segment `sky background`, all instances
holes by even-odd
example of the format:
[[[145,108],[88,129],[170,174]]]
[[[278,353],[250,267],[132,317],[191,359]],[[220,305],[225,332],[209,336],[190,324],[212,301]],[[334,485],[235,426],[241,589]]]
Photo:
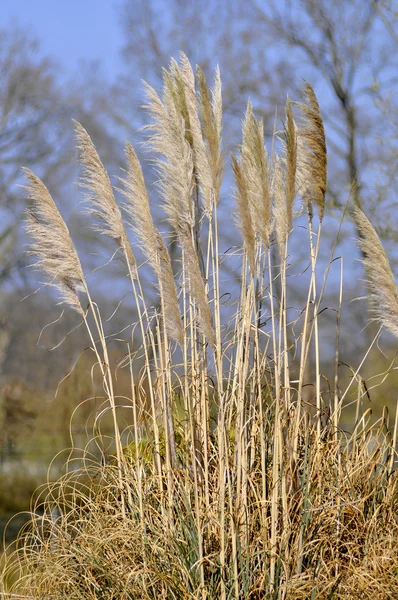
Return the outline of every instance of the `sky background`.
[[[82,62],[100,61],[105,75],[112,80],[121,67],[120,54],[122,39],[118,6],[121,4],[115,0],[0,0],[0,27],[5,27],[12,23],[16,23],[30,32],[32,36],[39,41],[42,54],[54,57],[57,62],[65,68],[65,72],[70,75],[77,70]]]

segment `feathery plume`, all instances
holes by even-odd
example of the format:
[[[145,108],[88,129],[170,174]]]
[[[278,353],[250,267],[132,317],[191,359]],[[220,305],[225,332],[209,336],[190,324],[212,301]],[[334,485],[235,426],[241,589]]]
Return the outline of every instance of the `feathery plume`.
[[[74,122],[79,154],[79,160],[83,167],[80,185],[87,190],[86,199],[90,207],[88,212],[99,219],[101,225],[97,226],[97,230],[102,233],[110,236],[123,251],[124,255],[130,266],[134,275],[136,275],[136,262],[124,225],[120,211],[115,199],[110,179],[90,137],[86,130],[78,122]]]
[[[212,179],[212,185],[214,192],[214,201],[217,203],[219,196],[223,173],[224,165],[221,140],[222,138],[222,91],[220,73],[218,66],[216,69],[213,88],[209,90],[204,74],[201,68],[197,66],[196,69],[199,91],[199,103],[201,120],[204,139],[207,145]]]
[[[157,243],[155,229],[152,219],[148,195],[142,170],[141,165],[134,149],[128,141],[125,148],[125,154],[127,161],[128,167],[126,171],[126,178],[121,179],[125,189],[122,192],[125,198],[122,207],[128,217],[128,223],[138,237],[141,247],[153,267],[156,263]]]
[[[255,272],[255,233],[249,203],[249,194],[247,182],[243,172],[242,165],[234,155],[231,155],[231,159],[236,183],[235,197],[238,209],[238,225],[242,235],[246,252],[248,257],[250,268],[253,276]]]
[[[191,66],[185,54],[181,52],[180,59],[180,71],[184,92],[189,120],[189,128],[191,136],[195,171],[201,191],[202,201],[206,215],[211,215],[212,204],[211,200],[212,196],[213,179],[210,167],[205,143],[203,138],[200,120],[198,115],[197,98],[195,87],[195,77]]]
[[[167,333],[171,338],[181,342],[183,333],[173,273],[169,253],[159,230],[154,226],[150,210],[149,200],[140,162],[131,144],[127,143],[125,152],[128,163],[127,176],[123,181],[125,187],[123,208],[127,214],[129,223],[139,239],[141,246],[158,278],[165,309]]]
[[[270,227],[271,214],[268,181],[268,159],[264,141],[264,136],[263,123],[254,117],[252,105],[249,100],[242,129],[241,164],[242,175],[245,179],[252,222],[256,235],[258,234],[267,248],[269,247]]]
[[[186,133],[187,118],[182,115],[185,100],[181,100],[183,94],[179,93],[170,77],[175,73],[174,83],[185,85],[177,71],[179,66],[173,60],[169,72],[164,75],[163,103],[154,89],[147,85],[147,109],[154,119],[153,123],[145,128],[151,132],[148,147],[163,157],[156,160],[156,164],[160,175],[159,187],[168,219],[177,234],[185,257],[191,295],[194,299],[199,310],[199,327],[212,345],[214,340],[209,303],[199,265],[197,253],[193,247],[192,232],[195,225],[194,205],[192,201],[192,191],[194,167],[193,151]]]
[[[326,141],[323,121],[318,101],[313,88],[305,81],[303,89],[304,102],[298,105],[302,115],[297,134],[297,191],[301,196],[312,220],[312,203],[318,205],[320,221],[323,219],[325,204],[325,196],[327,184],[327,154]]]
[[[193,226],[193,208],[191,198],[191,193],[193,173],[193,163],[191,147],[185,136],[185,121],[177,111],[174,102],[172,92],[169,86],[163,86],[164,103],[154,89],[146,83],[147,101],[145,107],[153,118],[153,122],[143,128],[151,133],[146,146],[163,157],[155,161],[160,177],[159,187],[162,195],[164,209],[173,228],[177,231],[181,222],[187,223]]]
[[[289,229],[291,229],[293,217],[293,205],[296,194],[297,151],[297,128],[293,116],[291,103],[289,98],[287,98],[286,107],[286,120],[284,128],[284,152],[285,174],[285,183],[286,205],[287,217],[289,225]]]
[[[220,70],[218,64],[215,70],[214,81],[213,87],[210,89],[211,95],[211,103],[214,126],[215,131],[217,138],[218,148],[221,149],[222,123],[222,87]]]
[[[48,279],[47,285],[56,288],[61,298],[61,303],[66,303],[79,313],[84,314],[77,295],[78,291],[86,291],[86,286],[80,262],[67,227],[58,210],[56,205],[44,183],[32,172],[28,169],[23,169],[29,183],[25,188],[28,192],[28,198],[31,202],[27,212],[27,220],[26,231],[33,241],[29,253],[37,258],[33,266],[35,269],[43,271]]]
[[[288,213],[286,209],[286,198],[283,181],[281,164],[281,160],[279,156],[276,156],[273,167],[272,180],[272,193],[274,205],[274,225],[279,251],[281,256],[284,256],[285,250],[285,242],[290,232],[291,224]]]
[[[163,68],[163,98],[166,103],[166,89],[169,94],[169,96],[174,103],[174,107],[176,111],[182,118],[184,122],[186,140],[192,148],[192,137],[190,125],[190,120],[185,91],[185,87],[180,70],[179,66],[175,59],[172,58],[169,66],[169,70]]]
[[[358,244],[362,252],[364,257],[362,261],[365,267],[369,292],[369,297],[370,305],[374,315],[374,319],[380,322],[392,333],[398,337],[398,293],[394,277],[386,254],[378,236],[375,230],[366,216],[359,208],[354,208],[353,213],[356,226],[359,233]]]

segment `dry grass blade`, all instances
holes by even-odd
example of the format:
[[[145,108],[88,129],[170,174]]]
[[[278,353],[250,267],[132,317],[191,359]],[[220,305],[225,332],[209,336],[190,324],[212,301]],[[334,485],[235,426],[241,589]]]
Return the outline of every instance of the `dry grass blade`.
[[[298,128],[297,137],[297,191],[302,198],[312,219],[312,204],[315,203],[318,207],[320,219],[323,219],[325,207],[325,196],[327,185],[327,153],[326,140],[322,116],[317,98],[313,89],[306,81],[303,88],[303,95],[306,102],[298,104],[302,117]]]
[[[370,292],[369,298],[375,319],[381,323],[396,336],[398,336],[398,293],[394,277],[386,254],[378,236],[375,230],[368,219],[360,209],[355,208],[353,213],[356,225],[359,233],[358,244],[364,256],[363,261],[367,275],[367,281]]]
[[[86,287],[81,265],[67,227],[59,212],[57,207],[45,185],[34,173],[27,169],[23,169],[28,181],[26,188],[31,205],[29,206],[26,230],[33,241],[29,253],[37,258],[33,268],[42,270],[48,276],[48,285],[56,288],[61,296],[61,301],[67,304],[82,314],[83,312],[77,295],[78,291],[85,291]]]
[[[100,232],[109,235],[117,244],[121,248],[133,274],[136,274],[136,263],[122,219],[120,211],[115,199],[111,183],[109,177],[90,137],[86,130],[77,122],[75,122],[75,131],[78,144],[79,154],[79,159],[83,167],[83,171],[80,184],[84,188],[88,190],[86,199],[90,207],[89,212],[100,220],[101,224],[97,227]]]
[[[163,239],[158,229],[154,226],[150,210],[149,200],[140,163],[136,154],[131,144],[127,143],[125,152],[128,162],[127,176],[123,181],[125,188],[124,194],[125,200],[123,207],[128,216],[130,225],[135,232],[148,259],[158,278],[167,316],[166,325],[169,336],[181,342],[183,333],[172,267],[169,254]]]

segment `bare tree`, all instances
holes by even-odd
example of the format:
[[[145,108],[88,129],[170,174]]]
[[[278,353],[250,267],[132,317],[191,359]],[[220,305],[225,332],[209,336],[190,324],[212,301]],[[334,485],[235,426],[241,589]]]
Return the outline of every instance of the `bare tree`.
[[[349,198],[359,207],[363,208],[385,242],[392,241],[398,226],[395,214],[394,180],[396,169],[396,143],[391,135],[397,86],[396,68],[398,53],[394,0],[334,0],[247,0],[201,0],[193,2],[170,0],[166,5],[160,0],[148,0],[144,3],[133,0],[123,0],[121,14],[121,22],[125,39],[124,50],[126,73],[124,81],[120,81],[119,95],[125,98],[122,110],[134,128],[130,132],[133,141],[142,119],[137,118],[137,109],[143,98],[143,87],[131,84],[137,76],[160,88],[159,65],[167,66],[172,55],[176,59],[182,49],[193,62],[200,63],[208,77],[217,63],[220,67],[223,84],[224,125],[224,143],[227,149],[239,141],[239,132],[247,98],[251,99],[256,115],[263,118],[268,142],[275,126],[279,128],[284,117],[285,93],[296,99],[305,79],[314,87],[321,104],[328,144],[328,188],[327,192],[328,230],[333,240],[345,205]],[[363,324],[364,315],[356,314],[355,305],[351,305],[347,328],[356,318]],[[223,240],[227,249],[237,237],[233,231],[230,240]],[[346,288],[346,295],[357,296],[357,291]],[[293,256],[297,261],[302,249],[296,248]],[[351,346],[346,335],[347,353]],[[352,258],[358,254],[353,245]],[[363,338],[372,334],[368,328]],[[297,290],[298,299],[302,290]]]
[[[332,3],[316,0],[305,0],[261,3],[253,0],[256,17],[264,26],[268,39],[273,39],[276,47],[286,43],[291,50],[296,72],[305,76],[307,71],[317,77],[320,91],[325,90],[324,114],[329,128],[329,143],[333,149],[333,158],[339,166],[338,173],[344,176],[345,183],[353,187],[353,198],[355,205],[361,208],[370,191],[374,191],[375,167],[385,158],[377,150],[375,142],[378,135],[385,134],[380,116],[375,109],[377,94],[397,85],[394,66],[397,58],[398,45],[388,28],[378,0],[355,0],[349,3],[338,0]],[[341,203],[341,191],[337,185],[331,185],[329,190],[337,203]],[[307,67],[300,69],[300,62]]]
[[[319,0],[251,0],[247,3],[204,0],[190,4],[173,0],[165,6],[157,0],[140,3],[136,0],[125,0],[122,16],[126,42],[124,52],[129,68],[134,75],[138,72],[155,85],[159,64],[167,64],[170,55],[176,56],[180,48],[206,68],[219,63],[222,70],[226,113],[242,116],[245,99],[250,95],[257,113],[264,117],[268,131],[272,128],[275,102],[284,105],[280,90],[289,90],[295,95],[305,77],[315,86],[323,108],[330,153],[329,204],[343,206],[352,185],[355,205],[372,209],[368,199],[375,193],[378,174],[377,167],[385,162],[385,149],[376,143],[378,136],[385,135],[380,114],[375,108],[376,98],[397,86],[395,71],[398,48],[395,29],[391,25],[391,3],[372,0],[335,1]]]
[[[159,66],[167,66],[171,57],[177,58],[181,50],[194,62],[199,63],[206,75],[211,76],[217,63],[221,69],[223,84],[223,104],[226,130],[223,137],[226,144],[237,143],[241,119],[246,106],[247,99],[250,95],[256,112],[265,118],[269,133],[272,133],[275,105],[280,102],[284,104],[283,94],[278,81],[288,78],[289,66],[285,60],[279,60],[278,69],[273,68],[268,59],[268,47],[257,37],[251,40],[251,16],[254,12],[236,0],[229,2],[225,0],[200,0],[191,3],[173,0],[165,6],[160,0],[150,0],[144,3],[133,0],[125,0],[121,16],[121,23],[125,36],[124,55],[127,67],[126,77],[122,84],[133,112],[131,121],[137,126],[137,107],[142,104],[143,88],[130,85],[131,80],[137,81],[137,75],[156,87],[160,85],[162,75]]]
[[[21,246],[22,229],[20,225],[23,215],[25,193],[18,185],[24,182],[21,173],[21,166],[32,168],[43,178],[56,197],[62,198],[62,189],[67,180],[70,184],[76,175],[74,142],[72,118],[81,120],[99,144],[106,138],[107,144],[103,146],[114,148],[105,132],[103,110],[95,110],[93,97],[87,85],[84,92],[76,85],[61,83],[57,65],[47,58],[42,57],[38,44],[23,30],[16,28],[0,29],[0,285],[17,278],[26,279],[25,261]],[[70,212],[70,197],[66,212]]]

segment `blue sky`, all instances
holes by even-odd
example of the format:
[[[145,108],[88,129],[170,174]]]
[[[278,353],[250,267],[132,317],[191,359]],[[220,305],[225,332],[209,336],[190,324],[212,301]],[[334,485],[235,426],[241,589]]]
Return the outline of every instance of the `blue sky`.
[[[111,79],[121,66],[120,53],[122,38],[119,22],[118,0],[0,0],[0,28],[6,27],[11,23],[16,23],[28,31],[39,40],[42,54],[54,57],[66,70],[70,74],[77,69],[81,61],[100,61],[106,75]]]

